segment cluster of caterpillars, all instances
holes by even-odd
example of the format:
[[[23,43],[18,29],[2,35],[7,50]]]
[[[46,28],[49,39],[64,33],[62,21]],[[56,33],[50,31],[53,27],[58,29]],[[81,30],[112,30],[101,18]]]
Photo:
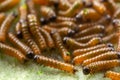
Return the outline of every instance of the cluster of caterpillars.
[[[70,73],[74,73],[77,71],[76,66],[81,66],[84,74],[91,74],[102,71],[106,71],[117,66],[120,66],[120,31],[119,29],[120,25],[120,9],[118,5],[116,4],[120,2],[116,0],[25,0],[23,4],[19,5],[20,0],[8,0],[4,1],[0,1],[0,5],[0,50],[4,52],[6,54],[16,58],[17,59],[21,62],[24,63],[30,60],[30,59],[33,60],[38,63],[51,67],[65,71]],[[44,55],[44,53],[51,54],[52,51],[56,51],[58,54],[59,52],[58,56],[61,56],[62,60],[58,60],[53,58],[49,58],[48,56]],[[106,77],[110,77],[114,80],[116,80],[119,78],[115,79],[110,75],[115,75],[117,77],[119,74],[109,71],[105,74]],[[6,14],[6,11],[10,9],[16,5],[18,5],[16,10],[17,11],[12,11],[8,14]],[[11,27],[15,31],[11,32],[10,32]],[[113,48],[115,47],[113,46],[117,44],[118,44],[117,48]],[[12,46],[8,44],[11,42]],[[14,26],[12,25],[15,24]]]

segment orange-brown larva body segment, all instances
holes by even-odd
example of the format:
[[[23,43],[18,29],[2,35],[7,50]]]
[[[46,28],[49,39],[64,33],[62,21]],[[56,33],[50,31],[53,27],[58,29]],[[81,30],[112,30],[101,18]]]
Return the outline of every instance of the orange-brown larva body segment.
[[[62,16],[71,17],[75,16],[76,13],[82,8],[83,8],[83,3],[81,1],[77,0],[78,1],[75,1],[73,5],[68,9],[65,11],[59,11],[59,13],[58,14]]]
[[[92,1],[93,3],[93,7],[98,13],[102,15],[107,14],[107,12],[106,8],[103,4],[96,0]]]
[[[91,27],[81,31],[75,34],[74,37],[82,37],[87,35],[100,33],[104,32],[105,29],[104,26],[100,25],[96,25],[96,26]]]
[[[45,38],[46,41],[49,48],[54,48],[55,46],[54,42],[50,34],[51,33],[49,33],[45,30],[41,28],[39,28],[41,33],[42,33]]]
[[[20,22],[17,22],[15,28],[16,35],[18,38],[22,38],[23,37],[22,33],[21,26]]]
[[[98,12],[91,8],[86,8],[82,10],[76,15],[76,19],[79,21],[82,21],[87,22],[88,20],[93,21],[99,20],[101,16],[101,15],[97,13]]]
[[[3,22],[0,28],[0,40],[1,42],[5,42],[6,41],[6,37],[9,29],[13,20],[15,19],[16,15],[15,13],[11,12],[6,18]]]
[[[58,61],[53,59],[47,58],[43,56],[37,56],[36,54],[35,58],[36,62],[44,65],[47,66],[55,68],[61,70],[71,73],[75,73],[75,67],[73,65],[66,63]]]
[[[57,22],[68,21],[75,22],[77,20],[74,18],[69,17],[57,16],[56,20]]]
[[[82,66],[85,66],[91,63],[99,61],[110,60],[115,59],[119,59],[120,57],[119,58],[120,54],[117,52],[108,52],[103,54],[102,54],[94,57],[86,60],[84,62],[83,60]]]
[[[87,48],[74,50],[72,55],[75,57],[76,56],[81,55],[87,52],[91,51],[102,48],[109,47],[113,47],[113,45],[109,43],[107,44],[101,44],[90,47]]]
[[[34,56],[33,51],[25,44],[18,39],[14,34],[10,33],[8,33],[8,38],[11,43],[18,48],[29,58],[33,58]]]
[[[70,2],[67,0],[59,0],[59,4],[58,8],[61,10],[66,10],[70,8],[71,6]]]
[[[5,0],[4,2],[0,3],[0,11],[5,11],[13,7],[19,3],[21,1],[19,0]]]
[[[47,49],[47,46],[44,38],[40,32],[38,22],[37,24],[37,19],[35,15],[31,14],[29,14],[28,17],[28,19],[30,31],[32,34],[32,36],[33,34],[35,38],[38,43],[38,47],[39,46],[41,50],[43,50]]]
[[[86,75],[90,73],[91,74],[98,72],[107,70],[115,67],[120,66],[120,60],[116,59],[112,60],[102,61],[95,62],[83,67],[83,73]]]
[[[4,53],[10,56],[14,57],[20,61],[20,62],[24,63],[27,59],[20,51],[14,48],[2,43],[0,43],[0,50],[4,52],[6,52]]]
[[[113,48],[99,48],[101,49],[94,50],[81,55],[77,56],[73,59],[73,62],[75,65],[82,64],[84,60],[92,58],[96,56],[104,53],[109,51],[113,51]]]
[[[32,50],[33,50],[34,54],[38,54],[37,55],[41,54],[41,52],[38,46],[34,40],[33,40],[28,28],[27,21],[25,20],[23,21],[21,21],[21,25],[22,29],[23,37],[28,45],[29,45]]]
[[[4,20],[6,16],[5,13],[0,13],[0,26]]]
[[[44,27],[43,25],[43,29],[47,31],[49,33],[51,33],[52,30],[56,30],[58,29],[50,26],[45,25]]]
[[[63,40],[64,42],[69,48],[74,49],[84,48],[94,46],[100,43],[101,43],[101,38],[97,37],[93,38],[86,43],[82,43],[78,42],[71,38],[67,37],[66,36]]]
[[[112,80],[119,80],[120,78],[120,73],[112,71],[108,71],[105,73],[105,77],[110,78]]]
[[[70,62],[71,58],[69,52],[68,52],[66,48],[65,50],[65,47],[63,45],[62,40],[60,35],[57,31],[53,31],[52,34],[52,36],[55,42],[56,46],[60,52],[64,61],[66,62]]]
[[[49,4],[49,0],[33,0],[35,4],[46,5],[48,5]]]
[[[85,36],[79,38],[75,38],[76,41],[85,43],[86,42],[87,42],[91,39],[95,37],[102,37],[104,35],[100,33],[97,34],[93,34]]]

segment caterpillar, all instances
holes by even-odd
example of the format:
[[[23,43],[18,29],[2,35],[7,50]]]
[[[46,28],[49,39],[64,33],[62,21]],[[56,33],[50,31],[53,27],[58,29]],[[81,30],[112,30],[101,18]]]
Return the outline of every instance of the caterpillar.
[[[71,17],[69,17],[57,16],[56,21],[59,22],[67,21],[76,22],[76,19]]]
[[[112,71],[108,71],[105,73],[105,77],[110,78],[112,80],[119,80],[120,78],[120,73]]]
[[[0,13],[0,26],[4,20],[6,16],[5,13],[1,12],[3,13]]]
[[[70,62],[71,59],[70,54],[67,50],[66,48],[65,50],[65,46],[64,48],[61,37],[59,33],[55,30],[54,29],[51,33],[54,41],[55,41],[56,46],[60,52],[64,61],[66,62]]]
[[[78,13],[75,17],[77,21],[81,22],[85,22],[92,21],[90,22],[94,21],[99,20],[101,16],[101,15],[97,13],[98,12],[91,8],[85,8],[83,9],[79,12]]]
[[[58,8],[61,10],[66,10],[70,8],[71,6],[70,2],[67,0],[59,0]]]
[[[102,43],[104,44],[100,44],[90,47],[81,49],[77,49],[73,51],[72,55],[75,57],[79,55],[83,55],[81,54],[92,51],[98,49],[108,47],[113,47],[113,44],[109,43],[106,44]]]
[[[71,7],[65,11],[59,11],[58,14],[62,16],[68,17],[72,17],[75,16],[76,13],[82,8],[83,8],[83,2],[81,1],[77,1],[79,0],[75,1]]]
[[[120,57],[120,53],[119,52],[111,51],[106,53],[105,53],[92,58],[88,59],[84,61],[83,60],[82,66],[85,66],[89,64],[94,62],[108,60],[119,59]]]
[[[85,75],[90,74],[96,73],[96,72],[108,70],[117,66],[120,66],[120,60],[116,59],[112,60],[102,61],[95,62],[83,67],[83,72]]]
[[[88,52],[84,54],[77,56],[73,59],[73,62],[76,66],[78,64],[82,64],[84,60],[92,58],[96,56],[104,53],[110,51],[114,51],[114,48],[113,48],[107,47],[109,48],[102,48]]]
[[[21,27],[20,21],[19,23],[18,21],[15,27],[16,36],[21,39],[23,38]]]
[[[28,58],[32,59],[34,56],[34,54],[32,50],[25,44],[18,39],[14,34],[9,32],[8,34],[8,38],[11,43],[22,51]]]
[[[42,51],[47,49],[47,46],[44,38],[40,32],[38,22],[37,24],[37,19],[35,15],[34,14],[30,14],[26,17],[28,17],[28,19],[30,31],[32,34],[32,36],[33,34],[35,38],[38,43],[38,45]]]
[[[99,33],[103,33],[105,31],[105,27],[101,25],[98,25],[91,27],[81,31],[75,34],[74,37],[82,37],[87,35]]]
[[[0,40],[1,42],[5,42],[6,40],[7,33],[11,25],[11,24],[17,16],[17,14],[13,12],[11,12],[5,19],[2,24],[0,28]]]
[[[46,41],[49,48],[54,48],[55,46],[54,42],[50,34],[51,33],[49,33],[45,30],[41,28],[40,29],[39,27],[40,31],[45,38]]]
[[[27,58],[22,54],[23,53],[18,50],[10,46],[0,42],[0,50],[1,50],[6,54],[10,56],[14,57],[20,61],[21,63],[25,63],[27,60]]]
[[[20,0],[7,0],[0,3],[0,11],[6,11],[11,8],[17,5],[18,3],[19,5]]]
[[[98,37],[93,38],[86,43],[82,43],[78,42],[73,39],[68,37],[64,37],[63,40],[64,44],[65,44],[72,49],[76,49],[89,47],[97,45],[97,44],[101,43],[101,39],[102,38]]]
[[[52,30],[57,30],[59,29],[46,25],[45,26],[41,27],[49,33],[51,33]]]
[[[97,34],[93,34],[82,37],[78,38],[75,38],[76,41],[85,43],[86,42],[87,42],[91,39],[95,37],[103,37],[103,34],[99,33]]]
[[[46,66],[52,67],[58,69],[71,73],[75,73],[76,71],[75,67],[73,65],[66,63],[62,62],[52,59],[42,56],[36,55],[34,58],[34,60],[38,63],[42,64]]]

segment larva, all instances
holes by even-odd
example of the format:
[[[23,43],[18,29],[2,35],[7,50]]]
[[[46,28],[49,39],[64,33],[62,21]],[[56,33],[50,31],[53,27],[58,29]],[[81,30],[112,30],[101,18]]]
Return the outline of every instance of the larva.
[[[70,8],[71,6],[70,2],[67,0],[59,0],[59,3],[58,8],[61,10],[66,10]]]
[[[85,66],[89,64],[94,62],[108,60],[119,59],[120,57],[120,53],[118,52],[117,52],[113,51],[115,52],[111,51],[106,53],[105,53],[92,58],[88,59],[84,61],[83,60],[82,66]]]
[[[70,62],[71,59],[70,54],[67,50],[67,48],[66,50],[64,46],[63,45],[62,40],[60,35],[57,31],[53,30],[51,33],[56,45],[56,46],[60,52],[62,57],[65,62]]]
[[[19,3],[21,1],[19,0],[6,0],[0,3],[0,11],[5,11],[13,7]]]
[[[115,19],[118,18],[116,19],[120,18],[120,9],[118,8],[113,15],[113,18]]]
[[[54,42],[50,34],[51,33],[49,33],[45,30],[41,28],[39,28],[41,33],[42,33],[45,38],[46,41],[49,48],[54,48],[55,47]]]
[[[100,34],[93,34],[82,37],[79,38],[75,38],[76,41],[85,43],[86,42],[87,42],[91,39],[95,37],[103,37],[103,34],[99,33]]]
[[[46,25],[45,26],[41,27],[49,33],[51,33],[52,30],[57,30],[59,29]]]
[[[0,50],[4,51],[5,53],[6,54],[10,56],[14,57],[19,60],[19,61],[23,63],[27,61],[27,58],[18,50],[12,47],[2,43],[0,43]]]
[[[93,26],[95,26],[99,24],[102,24],[103,25],[107,23],[108,24],[111,20],[111,16],[110,15],[106,15],[104,16],[99,20],[97,22],[93,22],[81,24],[77,25],[79,26],[75,28],[79,29],[77,30],[80,31],[84,30]]]
[[[76,49],[89,47],[94,46],[100,43],[101,43],[101,38],[97,37],[93,38],[86,43],[82,43],[78,42],[73,39],[68,37],[64,37],[63,41],[64,43],[65,44],[72,49]]]
[[[75,1],[73,5],[68,9],[65,11],[59,11],[58,13],[59,15],[67,17],[71,17],[75,16],[76,13],[82,8],[83,8],[83,4],[82,1],[76,0],[78,1]]]
[[[23,37],[28,45],[29,45],[32,50],[33,50],[34,54],[38,54],[37,55],[41,54],[41,52],[38,46],[34,40],[33,40],[31,35],[28,29],[27,21],[25,20],[22,21],[21,19],[21,28],[23,35]]]
[[[56,21],[59,22],[67,21],[76,22],[76,19],[74,18],[69,17],[57,16]]]
[[[104,53],[109,51],[113,51],[115,49],[113,48],[107,47],[109,48],[102,48],[88,52],[84,54],[77,56],[73,59],[73,62],[75,65],[82,64],[84,60],[89,59],[96,56]]]
[[[91,27],[81,31],[75,34],[74,37],[81,37],[92,34],[101,33],[102,31],[102,34],[105,30],[105,27],[101,25],[97,25],[92,27]]]
[[[75,17],[77,21],[81,22],[94,21],[99,20],[101,16],[101,15],[97,13],[98,12],[91,8],[85,8],[83,9],[79,12],[78,13]]]
[[[18,39],[14,34],[10,33],[8,33],[8,38],[11,43],[22,51],[27,57],[31,59],[32,58],[34,57],[34,54],[32,50],[25,44]]]
[[[0,13],[0,26],[4,20],[6,16],[5,13]]]
[[[48,19],[48,20],[53,21],[55,20],[57,16],[55,12],[52,8],[45,6],[41,6],[40,9],[41,15]]]
[[[103,15],[107,14],[107,10],[105,6],[101,3],[98,1],[95,0],[91,2],[93,2],[93,7],[99,14]]]
[[[81,49],[77,49],[73,51],[72,55],[75,57],[75,56],[82,55],[84,53],[85,53],[98,49],[108,47],[113,47],[113,44],[109,43],[105,44],[100,44],[90,47]]]
[[[86,75],[90,73],[91,74],[101,71],[103,71],[113,68],[117,66],[120,66],[120,60],[116,59],[112,60],[102,61],[95,62],[83,67],[83,73]]]
[[[47,49],[47,46],[44,38],[40,32],[39,27],[38,25],[36,16],[32,14],[30,14],[26,17],[28,17],[28,19],[30,31],[32,34],[32,36],[33,34],[35,38],[38,43],[38,47],[39,46],[41,50],[43,50]]]
[[[105,42],[117,43],[118,39],[118,37],[117,33],[111,33],[111,34],[106,36],[102,38],[102,41]]]
[[[36,55],[34,58],[36,62],[42,64],[46,66],[52,67],[58,69],[71,73],[75,73],[76,71],[75,67],[73,65],[66,63],[58,61],[53,59],[47,58],[43,56]]]
[[[73,29],[77,26],[76,25],[74,22],[69,21],[65,21],[63,22],[55,23],[51,23],[48,25],[56,28],[67,27]]]
[[[21,27],[20,21],[19,23],[18,21],[15,27],[16,36],[19,38],[23,38]]]
[[[58,29],[59,34],[64,37],[65,36],[73,36],[75,33],[75,31],[67,27],[63,27],[63,28]]]
[[[7,34],[8,31],[11,25],[11,24],[13,21],[17,16],[17,14],[13,12],[11,12],[5,19],[2,24],[0,28],[0,40],[1,42],[5,42]]]
[[[105,73],[105,77],[110,78],[112,80],[119,80],[120,78],[120,73],[112,71],[108,71]]]

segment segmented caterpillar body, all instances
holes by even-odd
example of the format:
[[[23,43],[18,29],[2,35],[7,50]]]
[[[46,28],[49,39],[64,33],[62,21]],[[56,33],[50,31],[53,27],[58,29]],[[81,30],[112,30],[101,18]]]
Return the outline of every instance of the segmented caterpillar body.
[[[0,26],[4,20],[6,16],[5,13],[0,13]]]

